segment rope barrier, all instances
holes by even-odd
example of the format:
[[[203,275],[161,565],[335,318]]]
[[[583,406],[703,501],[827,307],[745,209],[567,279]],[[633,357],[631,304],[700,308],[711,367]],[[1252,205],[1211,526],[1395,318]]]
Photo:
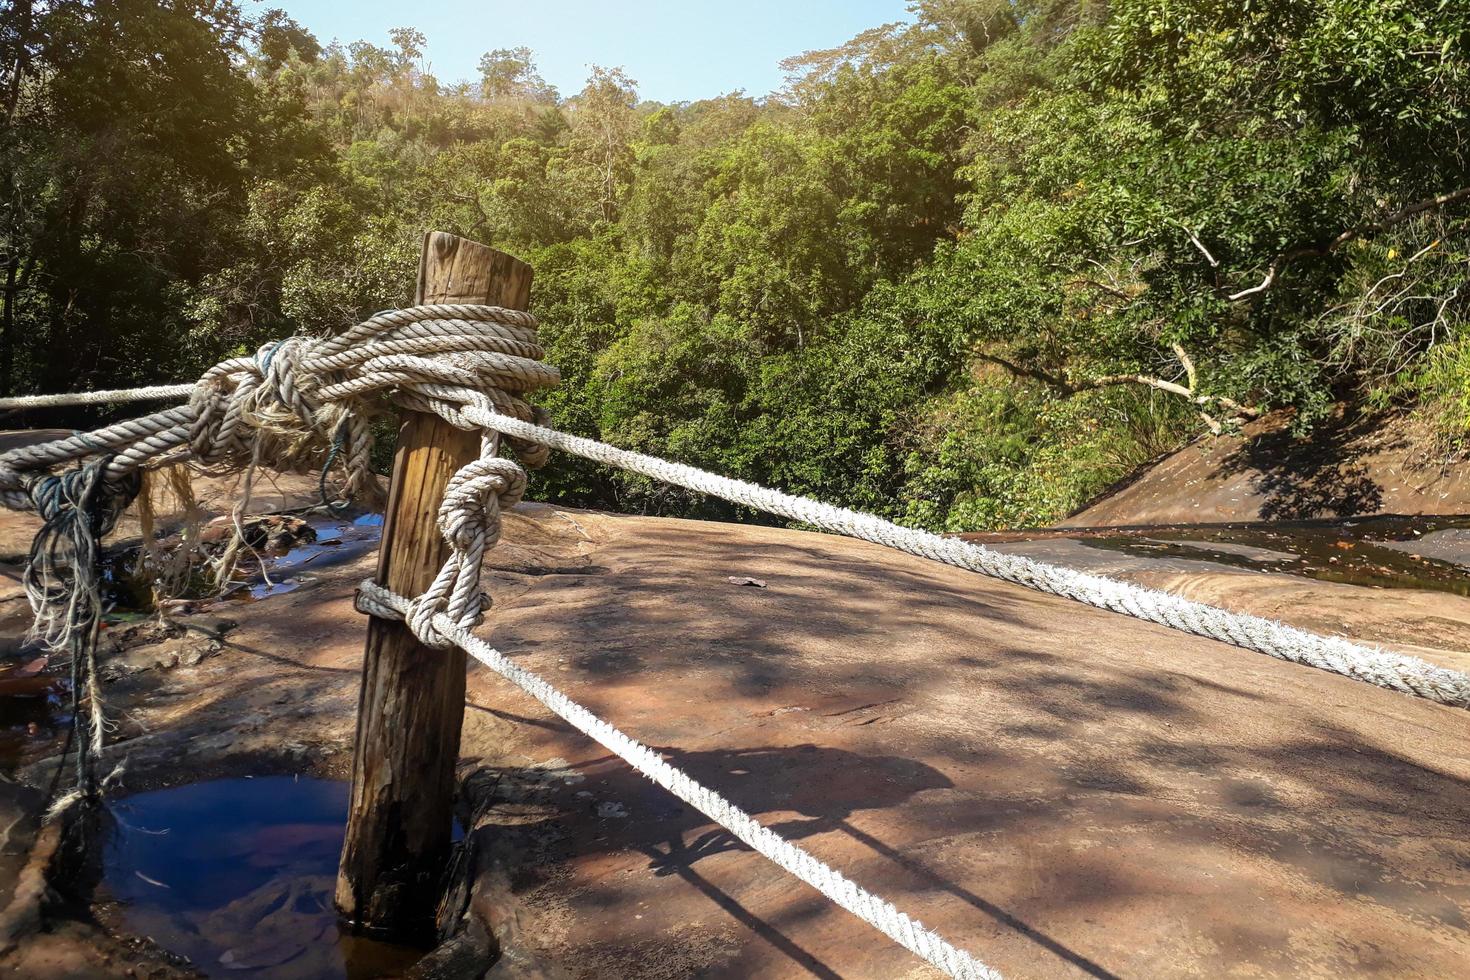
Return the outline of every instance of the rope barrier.
[[[1456,707],[1470,708],[1470,676],[1414,658],[1311,632],[1257,616],[1230,611],[1141,586],[988,549],[982,545],[899,526],[875,516],[758,486],[503,416],[477,405],[459,413],[468,423],[783,517],[1048,593],[1293,662]]]
[[[517,665],[441,612],[424,619],[418,610],[422,600],[411,601],[366,579],[358,588],[357,609],[369,615],[408,622],[423,643],[440,646],[450,642],[539,701],[556,715],[624,760],[634,769],[720,825],[753,850],[816,889],[822,895],[869,924],[906,949],[959,980],[1000,980],[1001,975],[880,897],[874,895],[816,857],[767,828],[729,800],[665,761],[649,747],[635,740],[562,693],[538,675]]]
[[[478,560],[499,534],[499,509],[518,500],[526,485],[517,465],[497,458],[493,434],[507,436],[523,462],[537,466],[554,448],[783,517],[1140,619],[1447,705],[1470,709],[1470,676],[1419,659],[1100,576],[893,524],[887,520],[552,430],[529,421],[534,412],[518,394],[555,381],[555,372],[538,361],[534,317],[494,307],[443,305],[384,312],[329,340],[296,338],[263,347],[258,357],[236,359],[212,368],[192,391],[191,404],[79,436],[0,454],[0,503],[28,506],[22,471],[97,454],[99,447],[117,452],[108,475],[127,472],[186,444],[203,461],[298,462],[308,434],[327,446],[347,427],[349,486],[355,489],[369,481],[370,432],[360,419],[365,395],[390,391],[402,406],[438,414],[460,428],[482,432],[482,456],[455,475],[440,514],[440,526],[452,540],[452,556],[429,591],[462,625],[475,626],[487,603],[478,586]]]
[[[420,642],[435,648],[460,647],[760,853],[952,977],[998,979],[999,974],[774,832],[528,671],[516,666],[472,634],[490,603],[479,587],[483,554],[499,540],[501,510],[519,501],[528,481],[520,465],[499,456],[503,438],[526,466],[539,465],[556,449],[796,521],[1126,615],[1452,706],[1470,709],[1470,676],[1420,660],[1133,585],[893,524],[880,518],[571,435],[534,423],[535,411],[522,396],[559,379],[537,343],[534,317],[515,310],[455,304],[385,311],[331,339],[293,337],[212,367],[197,384],[88,394],[120,401],[188,395],[189,403],[74,437],[0,453],[0,504],[47,509],[54,485],[85,487],[86,500],[120,501],[140,468],[183,455],[207,464],[304,468],[342,457],[353,494],[371,485],[371,399],[390,396],[400,407],[437,414],[456,427],[481,433],[480,456],[451,476],[437,519],[451,554],[428,589],[412,601],[367,581],[358,590],[358,608],[371,615],[404,620]],[[55,568],[33,565],[26,582],[40,623],[46,615]],[[48,471],[65,463],[80,467],[60,479]],[[86,559],[84,535],[74,558]]]
[[[139,388],[10,397],[0,398],[0,411],[70,406],[105,405],[147,401],[174,400],[188,397],[195,388],[192,384],[166,385]]]

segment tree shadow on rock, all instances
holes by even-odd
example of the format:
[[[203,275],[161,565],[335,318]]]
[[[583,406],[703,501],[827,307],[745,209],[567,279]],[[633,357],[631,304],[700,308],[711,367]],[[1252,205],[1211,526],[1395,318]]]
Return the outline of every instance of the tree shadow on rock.
[[[831,980],[841,975],[788,935],[785,926],[824,912],[828,902],[812,893],[810,901],[782,909],[778,919],[763,915],[700,872],[695,865],[718,854],[752,850],[729,831],[650,783],[613,756],[575,763],[562,772],[533,768],[482,767],[466,778],[467,793],[481,802],[480,815],[492,817],[468,838],[472,848],[482,833],[505,853],[516,853],[520,876],[538,874],[524,862],[534,852],[557,861],[632,848],[646,856],[655,877],[678,877],[809,975]],[[865,754],[810,744],[706,751],[654,748],[662,757],[751,815],[780,814],[759,822],[792,843],[827,834],[842,834],[878,859],[875,866],[853,870],[854,879],[903,906],[903,891],[944,891],[1093,977],[1110,978],[1113,973],[1002,908],[852,823],[854,813],[910,805],[927,791],[954,789],[954,783],[936,768],[902,756]],[[591,805],[606,807],[609,800],[626,801],[628,812],[615,811],[621,832],[609,835],[584,811]],[[514,814],[515,827],[496,822],[492,813],[501,807]],[[590,798],[579,780],[561,773],[581,773],[596,791]],[[526,821],[527,808],[540,809],[545,821]],[[843,868],[858,864],[850,847]],[[598,903],[617,902],[616,896],[603,896]],[[594,812],[607,825],[606,809]],[[506,840],[508,829],[518,842]]]
[[[1379,512],[1383,506],[1383,488],[1363,459],[1369,450],[1369,436],[1383,427],[1383,418],[1365,415],[1351,420],[1334,420],[1304,437],[1293,434],[1287,425],[1249,439],[1221,463],[1222,476],[1251,473],[1252,488],[1264,497],[1259,514],[1263,520],[1300,520],[1316,518],[1344,518]],[[1374,451],[1403,445],[1401,438],[1392,443],[1373,446]]]

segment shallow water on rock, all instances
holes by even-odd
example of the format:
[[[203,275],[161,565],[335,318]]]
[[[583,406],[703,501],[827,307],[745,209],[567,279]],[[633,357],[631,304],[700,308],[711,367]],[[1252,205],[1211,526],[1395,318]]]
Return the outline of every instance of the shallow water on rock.
[[[170,587],[170,597],[177,603],[214,600],[253,601],[292,592],[310,583],[323,570],[350,562],[377,547],[382,534],[383,514],[372,512],[331,513],[317,509],[253,518],[247,524],[247,541],[252,530],[260,535],[238,562],[233,579],[221,591],[207,566],[198,563],[186,580]],[[155,611],[152,579],[148,572],[140,572],[136,547],[107,553],[102,562],[102,584],[107,623],[132,622],[148,618]],[[290,527],[275,534],[255,527],[253,522],[290,520]],[[222,536],[214,539],[218,551]]]
[[[314,516],[309,522],[314,533],[312,540],[302,543],[280,555],[266,560],[264,574],[259,570],[254,571],[247,588],[236,593],[235,598],[260,599],[296,590],[312,572],[355,559],[359,555],[377,547],[382,533],[383,515],[370,512],[351,517]]]
[[[1200,559],[1237,568],[1302,576],[1326,581],[1384,589],[1412,588],[1470,596],[1470,547],[1462,542],[1470,518],[1384,516],[1327,522],[1304,522],[1275,524],[1178,526],[1136,530],[1123,534],[1090,536],[1082,539],[1087,545],[1145,558],[1171,557]]]
[[[67,687],[63,679],[50,673],[32,673],[27,670],[28,664],[21,663],[0,668],[0,774],[9,773],[31,753],[60,735],[71,720]]]
[[[1359,518],[1263,523],[1153,525],[1124,527],[1063,527],[960,534],[960,538],[996,546],[1070,540],[1082,545],[1143,560],[1162,570],[1180,562],[1208,563],[1231,568],[1303,577],[1377,589],[1418,589],[1470,596],[1470,516],[1380,515]],[[1066,557],[1027,552],[1066,565]]]
[[[191,961],[206,976],[292,980],[357,980],[396,975],[418,959],[421,952],[350,935],[339,927],[332,900],[350,789],[345,781],[273,776],[222,779],[133,795],[111,803],[115,826],[105,846],[103,891],[119,904],[123,928]]]

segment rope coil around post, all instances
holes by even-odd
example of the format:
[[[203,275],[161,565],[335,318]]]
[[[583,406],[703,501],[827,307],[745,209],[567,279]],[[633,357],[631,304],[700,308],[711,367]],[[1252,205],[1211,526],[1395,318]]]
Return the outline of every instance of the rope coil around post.
[[[487,396],[497,412],[529,420],[535,416],[523,395],[559,381],[558,371],[539,360],[545,353],[536,341],[535,319],[519,311],[481,305],[435,304],[379,313],[337,336],[326,338],[297,337],[263,346],[254,356],[229,359],[209,369],[189,391],[188,404],[120,422],[86,434],[0,453],[0,503],[17,510],[32,507],[23,487],[26,474],[78,462],[107,450],[116,453],[106,475],[113,479],[178,452],[201,464],[243,467],[262,460],[280,469],[311,469],[332,442],[343,419],[348,420],[343,458],[351,492],[363,492],[370,481],[371,415],[381,397],[397,394],[404,403],[442,387],[468,388]],[[545,451],[534,447],[523,461],[534,466]]]

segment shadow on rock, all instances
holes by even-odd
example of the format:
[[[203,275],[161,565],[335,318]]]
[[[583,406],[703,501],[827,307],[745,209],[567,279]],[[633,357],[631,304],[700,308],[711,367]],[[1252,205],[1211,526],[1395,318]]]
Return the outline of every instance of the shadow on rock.
[[[1308,437],[1296,436],[1287,425],[1261,434],[1243,443],[1220,467],[1225,476],[1254,470],[1253,488],[1265,496],[1260,513],[1262,520],[1299,520],[1315,518],[1342,518],[1379,512],[1383,506],[1383,490],[1362,458],[1370,441],[1364,437],[1382,427],[1381,418],[1361,417],[1348,421],[1336,421],[1315,429]],[[1379,450],[1402,447],[1401,440],[1380,445]]]

